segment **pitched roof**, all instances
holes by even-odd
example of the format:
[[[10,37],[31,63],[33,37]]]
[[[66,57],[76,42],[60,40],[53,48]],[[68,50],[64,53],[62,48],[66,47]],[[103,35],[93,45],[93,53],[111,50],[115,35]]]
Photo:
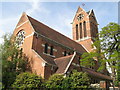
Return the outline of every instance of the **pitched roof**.
[[[40,34],[50,39],[63,45],[64,46],[66,46],[74,50],[76,50],[80,53],[83,53],[87,51],[82,47],[83,46],[73,40],[56,31],[42,23],[36,20],[29,16],[28,17],[28,18],[32,25],[35,31]]]
[[[50,56],[45,57],[47,56],[44,54],[39,53],[39,55],[49,64],[57,66],[56,65],[54,61],[54,60],[55,59]]]
[[[112,81],[112,78],[110,76],[102,74],[98,72],[93,71],[93,70],[88,68],[82,67],[82,71],[83,71],[89,74],[90,76],[95,77],[101,79],[108,80]]]
[[[56,63],[54,62],[54,58],[50,57],[49,55],[47,58],[45,54],[43,54],[39,53],[38,55],[38,52],[33,49],[32,50],[36,55],[42,59],[48,64],[53,65],[57,67]]]
[[[59,74],[63,74],[64,73],[66,68],[70,61],[73,56],[74,55],[68,55],[70,56],[66,56],[58,58],[57,58],[54,60],[56,64],[58,67],[57,72],[56,70],[57,75],[59,72]]]
[[[91,12],[89,11],[85,13],[89,14]]]

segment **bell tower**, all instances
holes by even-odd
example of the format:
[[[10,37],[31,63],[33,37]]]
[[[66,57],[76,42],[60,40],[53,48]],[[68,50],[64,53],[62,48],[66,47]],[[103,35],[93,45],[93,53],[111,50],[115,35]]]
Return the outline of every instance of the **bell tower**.
[[[73,20],[72,26],[73,36],[73,40],[74,40],[80,44],[89,52],[91,52],[93,48],[92,48],[91,44],[92,45],[96,37],[98,37],[98,25],[97,21],[95,17],[94,11],[92,10],[91,10],[87,12],[83,9],[79,7],[78,8],[78,9],[75,16]]]

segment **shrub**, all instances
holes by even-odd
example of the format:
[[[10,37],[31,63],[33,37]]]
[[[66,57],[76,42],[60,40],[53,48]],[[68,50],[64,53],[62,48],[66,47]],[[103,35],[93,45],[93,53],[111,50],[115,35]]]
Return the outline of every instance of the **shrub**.
[[[78,72],[74,70],[71,74],[64,79],[62,87],[65,88],[89,88],[90,84],[90,80],[87,74],[82,72]]]
[[[46,85],[45,83],[46,88],[58,88],[65,89],[66,90],[66,89],[81,88],[89,88],[90,84],[90,80],[87,74],[82,72],[78,72],[74,70],[71,74],[65,77],[64,76],[59,74],[55,74],[50,77],[48,81],[46,81]]]
[[[51,76],[48,81],[47,80],[45,84],[46,88],[61,88],[63,79],[64,79],[63,75],[55,74]]]
[[[41,77],[34,74],[28,73],[30,72],[24,72],[26,73],[22,73],[18,75],[15,81],[12,86],[13,88],[22,89],[31,89],[40,88],[38,89],[42,88],[43,84],[43,79]]]

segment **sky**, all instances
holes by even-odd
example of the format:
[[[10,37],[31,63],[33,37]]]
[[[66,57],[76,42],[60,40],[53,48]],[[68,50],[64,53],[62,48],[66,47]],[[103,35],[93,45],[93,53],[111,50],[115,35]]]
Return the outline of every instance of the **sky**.
[[[26,12],[26,14],[45,24],[59,32],[69,37],[70,38],[72,38],[72,26],[71,24],[76,12],[78,8],[78,6],[82,7],[85,11],[89,11],[89,10],[93,9],[97,20],[99,25],[98,27],[100,32],[102,27],[106,26],[109,22],[118,22],[118,4],[117,2],[41,2],[38,0],[34,0],[31,2],[0,2],[0,12],[2,13],[0,16],[0,43],[4,42],[3,41],[1,37],[2,37],[2,35],[9,32],[9,33],[13,33],[14,30],[23,12]],[[82,6],[83,3],[86,5]]]

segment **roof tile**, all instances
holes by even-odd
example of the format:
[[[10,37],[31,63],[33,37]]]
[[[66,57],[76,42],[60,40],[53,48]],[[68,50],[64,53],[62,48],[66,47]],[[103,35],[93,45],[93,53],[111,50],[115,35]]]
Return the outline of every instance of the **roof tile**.
[[[55,62],[58,67],[58,70],[56,71],[57,75],[59,72],[59,74],[63,74],[65,70],[71,59],[73,55],[68,55],[70,56],[66,56],[54,59]]]
[[[76,50],[80,53],[83,53],[87,51],[82,47],[82,45],[69,38],[62,34],[54,30],[46,25],[45,25],[42,23],[36,20],[29,16],[28,17],[32,25],[36,32],[37,32],[45,36],[46,37],[51,39],[65,46],[69,47],[74,50]]]

